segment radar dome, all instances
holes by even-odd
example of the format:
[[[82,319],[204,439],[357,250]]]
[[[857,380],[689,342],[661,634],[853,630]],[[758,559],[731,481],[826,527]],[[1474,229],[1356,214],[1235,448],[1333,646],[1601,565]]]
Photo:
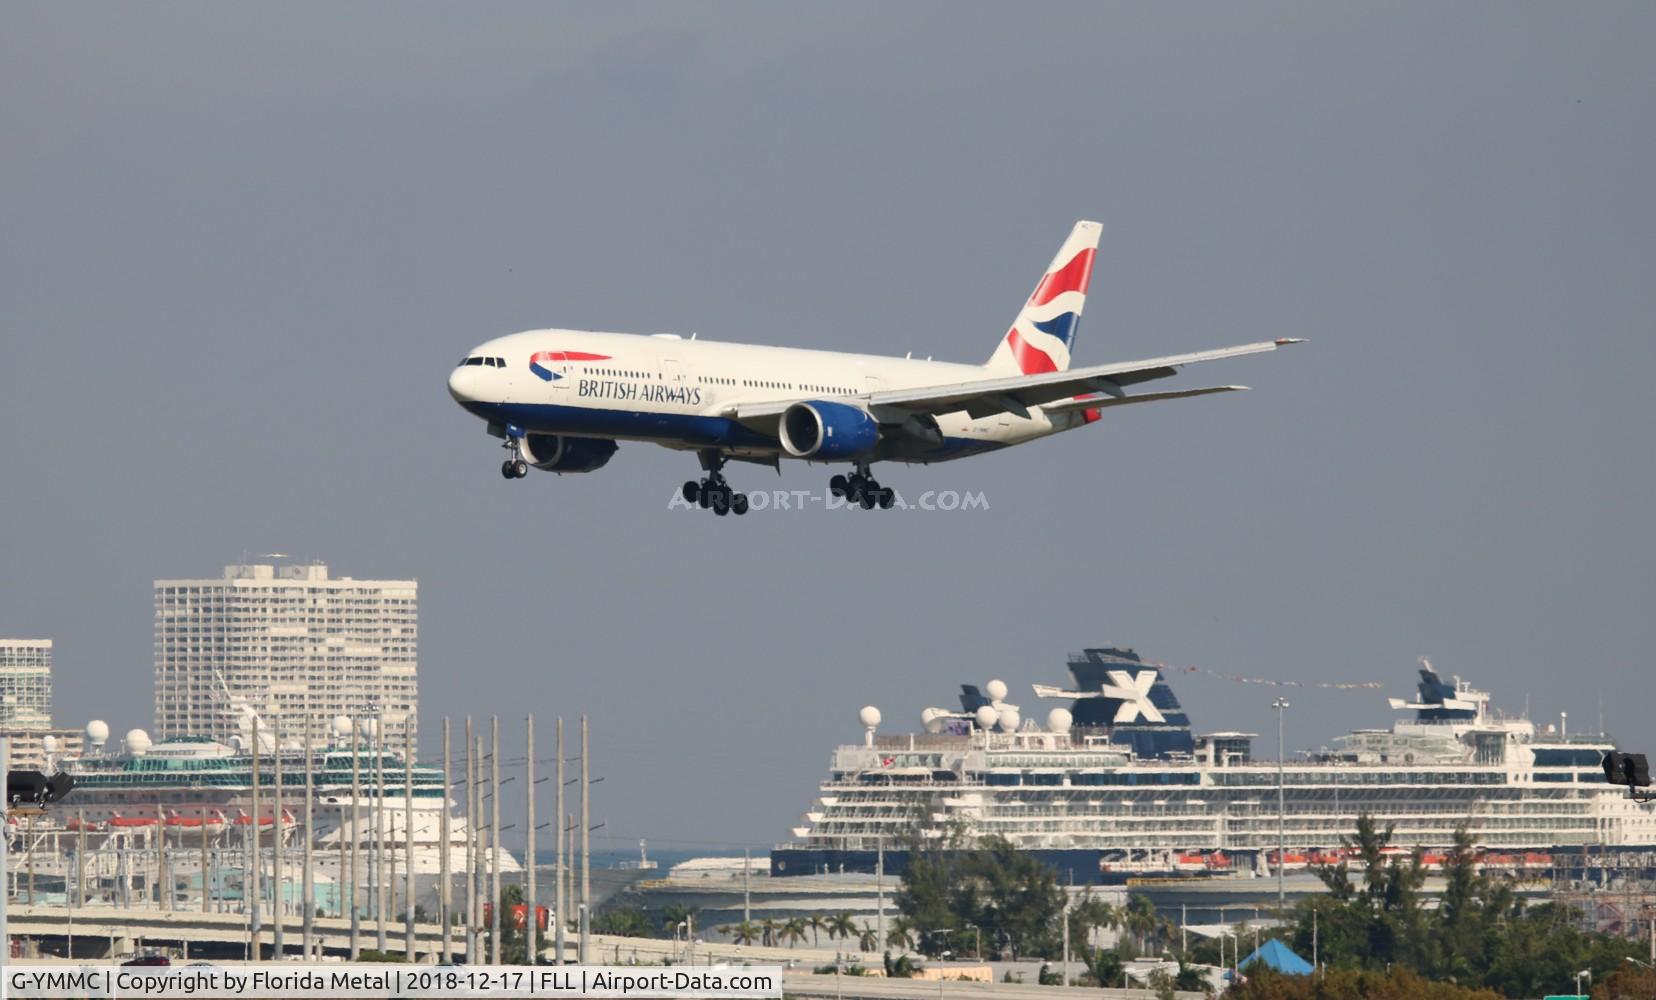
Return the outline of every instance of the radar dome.
[[[1015,732],[1022,721],[1019,710],[1015,707],[1008,706],[1000,711],[999,723],[1002,730],[1006,732]]]
[[[930,733],[940,732],[943,727],[943,723],[940,717],[941,711],[934,707],[928,707],[922,710],[920,718],[923,728]]]
[[[881,713],[877,707],[870,705],[862,708],[859,712],[858,718],[863,727],[871,729],[876,727],[880,724],[882,717]]]
[[[1050,731],[1057,733],[1065,733],[1069,731],[1074,720],[1070,711],[1061,707],[1051,709],[1047,716],[1047,724]]]
[[[56,736],[52,735],[45,735],[42,740],[42,745],[43,751],[47,754],[56,754],[58,747],[58,742]]]
[[[985,730],[993,729],[1000,717],[1000,713],[991,706],[986,705],[978,708],[975,713],[975,719],[979,727]]]
[[[992,702],[999,702],[1006,699],[1008,692],[1008,687],[1004,682],[998,679],[992,679],[987,684],[985,688],[985,693]]]
[[[362,735],[371,739],[375,736],[377,728],[377,720],[370,718],[365,718],[360,722],[359,729]]]
[[[85,732],[88,742],[94,746],[101,745],[107,742],[110,732],[108,724],[102,720],[92,720],[86,725]]]
[[[342,739],[350,735],[352,727],[350,718],[342,714],[334,717],[331,723],[331,732],[337,738]]]
[[[141,729],[132,729],[127,732],[125,738],[125,745],[128,752],[136,756],[141,756],[152,746],[152,740],[148,733]]]

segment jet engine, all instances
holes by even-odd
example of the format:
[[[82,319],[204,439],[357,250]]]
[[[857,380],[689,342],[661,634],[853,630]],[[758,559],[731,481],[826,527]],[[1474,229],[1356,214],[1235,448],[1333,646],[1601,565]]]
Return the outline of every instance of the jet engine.
[[[519,447],[524,459],[539,470],[561,473],[585,473],[594,471],[604,466],[619,448],[617,442],[611,439],[570,437],[562,435],[528,434],[521,439]]]
[[[810,401],[792,404],[783,412],[778,435],[784,448],[794,457],[822,460],[849,459],[862,455],[873,449],[879,438],[878,424],[868,412],[858,407],[836,402]]]

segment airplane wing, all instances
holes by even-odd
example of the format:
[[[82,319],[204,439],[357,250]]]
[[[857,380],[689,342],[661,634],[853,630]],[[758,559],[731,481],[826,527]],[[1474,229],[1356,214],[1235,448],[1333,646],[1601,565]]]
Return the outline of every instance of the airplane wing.
[[[1080,394],[1103,393],[1126,401],[1122,386],[1172,376],[1182,365],[1273,351],[1296,341],[1288,338],[1271,341],[1139,361],[1092,366],[1061,372],[1007,377],[940,386],[875,392],[868,396],[870,408],[887,407],[934,415],[963,410],[976,419],[1004,412],[1026,415],[1028,407],[1066,400]]]
[[[1246,391],[1249,386],[1227,385],[1176,391],[1152,392],[1120,396],[1098,395],[1064,400],[1043,405],[1043,410],[1049,414],[1088,409],[1096,409],[1129,404],[1191,397],[1235,391]]]
[[[878,391],[858,397],[882,423],[896,423],[910,415],[965,411],[975,419],[1006,412],[1028,417],[1028,407],[1063,403],[1055,409],[1087,408],[1232,391],[1243,387],[1213,387],[1197,390],[1128,396],[1122,386],[1173,376],[1183,365],[1267,352],[1302,341],[1294,337],[1139,361],[1105,364],[1057,372],[986,379],[927,387]],[[798,399],[736,405],[724,411],[726,415],[753,425],[774,420]],[[1109,399],[1092,399],[1070,403],[1074,396],[1103,394]]]

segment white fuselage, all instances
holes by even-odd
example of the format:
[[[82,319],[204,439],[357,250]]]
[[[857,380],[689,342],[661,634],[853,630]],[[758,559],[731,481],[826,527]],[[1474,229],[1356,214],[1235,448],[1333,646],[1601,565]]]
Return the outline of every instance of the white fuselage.
[[[449,391],[462,406],[504,432],[647,441],[679,449],[717,448],[726,453],[769,459],[791,457],[775,438],[729,416],[739,406],[803,399],[862,405],[868,393],[981,381],[987,376],[982,366],[924,360],[686,339],[673,335],[641,335],[565,330],[542,330],[514,334],[479,344],[450,376]],[[1032,406],[1026,416],[1007,412],[976,420],[963,411],[936,416],[934,425],[882,442],[879,458],[915,462],[942,461],[1018,443],[1083,424],[1079,413],[1049,415]]]

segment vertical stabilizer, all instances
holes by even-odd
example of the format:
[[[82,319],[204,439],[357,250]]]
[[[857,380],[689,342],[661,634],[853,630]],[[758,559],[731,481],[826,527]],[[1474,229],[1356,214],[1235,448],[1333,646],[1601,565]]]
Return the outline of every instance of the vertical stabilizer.
[[[1070,367],[1072,351],[1088,289],[1101,227],[1098,222],[1082,221],[1075,225],[985,367],[992,375],[1003,376],[1064,371]]]

